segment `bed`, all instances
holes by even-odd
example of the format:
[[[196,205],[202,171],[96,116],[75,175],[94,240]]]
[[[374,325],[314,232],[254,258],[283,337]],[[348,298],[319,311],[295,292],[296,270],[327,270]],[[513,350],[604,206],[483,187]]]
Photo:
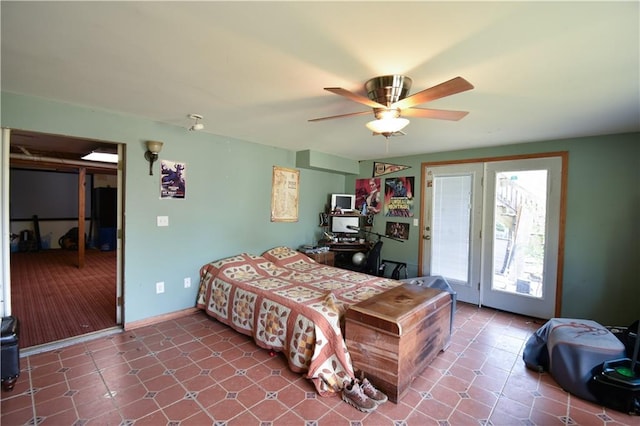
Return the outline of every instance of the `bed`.
[[[340,391],[345,383],[355,376],[343,334],[344,313],[348,307],[404,283],[402,282],[320,264],[303,254],[285,247],[276,247],[258,255],[243,253],[205,264],[200,270],[200,284],[196,306],[210,316],[244,334],[252,337],[259,347],[283,353],[292,371],[304,374],[310,379],[321,396],[328,396]]]

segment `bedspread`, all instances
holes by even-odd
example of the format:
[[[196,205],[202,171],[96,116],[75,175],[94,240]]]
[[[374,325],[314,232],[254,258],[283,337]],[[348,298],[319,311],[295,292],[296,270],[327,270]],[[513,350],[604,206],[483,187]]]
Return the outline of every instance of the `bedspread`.
[[[350,356],[344,339],[341,325],[344,313],[349,306],[401,284],[401,282],[319,264],[305,255],[284,247],[277,247],[258,256],[245,253],[208,263],[201,268],[197,307],[204,310],[207,314],[241,333],[252,336],[257,345],[266,349],[283,352],[292,371],[306,374],[307,378],[311,379],[320,395],[325,396],[339,391],[354,374]]]

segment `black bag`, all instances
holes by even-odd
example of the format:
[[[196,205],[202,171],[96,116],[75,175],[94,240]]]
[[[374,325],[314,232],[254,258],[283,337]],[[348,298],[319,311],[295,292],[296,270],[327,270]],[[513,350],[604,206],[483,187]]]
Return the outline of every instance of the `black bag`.
[[[78,250],[78,237],[79,229],[76,227],[70,229],[67,233],[60,238],[58,242],[61,248],[68,250]],[[86,234],[85,236],[85,242],[86,240]]]
[[[0,356],[1,362],[1,369],[0,367],[2,385],[3,389],[7,391],[12,390],[20,373],[20,361],[18,340],[19,328],[18,320],[11,316],[1,318],[1,341],[0,339],[1,352]]]
[[[387,260],[382,260],[379,276],[384,276],[384,272],[387,265],[391,266],[391,264],[396,265],[390,274],[390,278],[396,280],[400,280],[402,274],[405,280],[407,278],[406,263]]]
[[[640,333],[639,321],[635,320],[619,338],[625,345],[628,358],[607,361],[595,367],[592,372],[592,379],[588,384],[591,391],[603,406],[632,415],[640,415],[640,366],[639,361],[640,341],[638,337]]]

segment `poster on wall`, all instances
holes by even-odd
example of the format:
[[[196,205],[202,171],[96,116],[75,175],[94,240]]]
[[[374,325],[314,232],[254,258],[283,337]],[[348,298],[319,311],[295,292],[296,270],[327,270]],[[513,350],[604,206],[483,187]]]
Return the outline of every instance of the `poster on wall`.
[[[409,223],[391,222],[386,223],[385,235],[396,238],[404,240],[408,240],[409,236]]]
[[[394,217],[413,217],[413,203],[414,177],[397,177],[395,178],[389,178],[385,179],[384,199],[384,215]]]
[[[161,170],[161,176],[160,199],[185,199],[186,191],[186,164],[184,163],[165,160],[160,160]]]
[[[382,195],[380,187],[381,183],[381,178],[368,178],[366,179],[356,179],[355,185],[356,191],[355,193],[356,197],[356,209],[359,209],[363,215],[372,214],[376,214],[380,212],[382,208]]]
[[[272,185],[271,220],[273,222],[298,222],[298,204],[299,182],[299,170],[273,166]]]

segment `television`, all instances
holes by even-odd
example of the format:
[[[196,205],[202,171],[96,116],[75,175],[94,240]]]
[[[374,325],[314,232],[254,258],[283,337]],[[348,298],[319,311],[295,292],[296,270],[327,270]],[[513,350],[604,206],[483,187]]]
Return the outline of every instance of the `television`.
[[[331,233],[358,233],[359,223],[359,216],[341,216],[331,216]],[[349,227],[354,227],[357,229],[352,229]]]
[[[339,209],[343,211],[351,212],[355,210],[355,195],[347,194],[331,194],[331,210]]]

